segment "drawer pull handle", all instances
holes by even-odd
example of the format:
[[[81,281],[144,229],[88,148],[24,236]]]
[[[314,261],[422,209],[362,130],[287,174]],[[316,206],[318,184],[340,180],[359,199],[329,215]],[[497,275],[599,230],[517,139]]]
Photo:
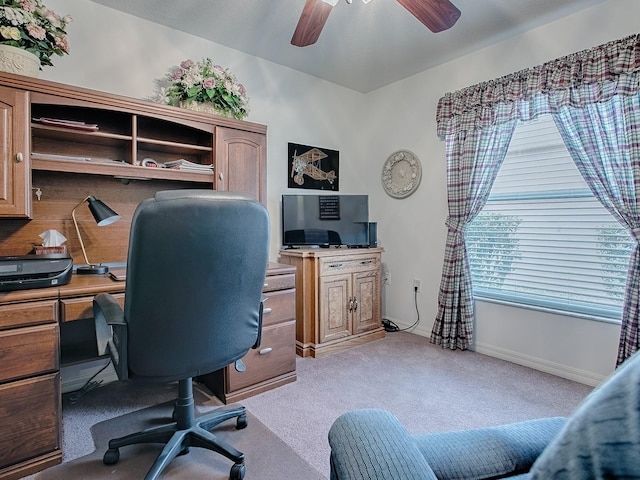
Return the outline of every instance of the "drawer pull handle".
[[[365,260],[360,262],[361,265],[367,265],[372,263],[374,261],[370,260]]]
[[[330,263],[329,268],[339,268],[343,266],[343,264],[341,263],[337,263],[335,264],[331,264]]]
[[[271,353],[273,349],[271,348],[273,347],[268,347],[263,349],[262,348],[259,352],[259,355],[265,355]]]
[[[263,314],[267,314],[272,312],[272,308],[268,307],[263,309]]]
[[[242,360],[240,359],[235,362],[235,367],[236,371],[241,372],[247,371],[246,370],[246,366]]]

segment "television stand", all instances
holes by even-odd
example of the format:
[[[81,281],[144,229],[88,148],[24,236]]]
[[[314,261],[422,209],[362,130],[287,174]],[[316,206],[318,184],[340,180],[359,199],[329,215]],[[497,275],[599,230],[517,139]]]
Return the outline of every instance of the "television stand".
[[[385,337],[381,315],[381,260],[382,248],[351,249],[346,248],[326,249],[301,248],[296,250],[284,249],[280,251],[280,263],[296,266],[296,353],[303,357],[317,357],[346,349]]]

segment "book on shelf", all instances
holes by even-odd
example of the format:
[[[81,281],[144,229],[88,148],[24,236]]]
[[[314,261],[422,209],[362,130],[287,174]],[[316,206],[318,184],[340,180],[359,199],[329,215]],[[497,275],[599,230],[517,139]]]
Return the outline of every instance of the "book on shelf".
[[[55,126],[66,128],[75,129],[85,131],[97,131],[99,128],[98,124],[76,121],[61,119],[52,118],[46,117],[39,117],[37,118],[32,118],[33,121],[44,125]]]
[[[94,157],[87,157],[81,156],[71,155],[49,154],[45,153],[31,152],[31,159],[42,160],[60,160],[67,161],[84,162],[105,163],[112,164],[110,163],[125,164],[123,161],[104,158]]]
[[[183,159],[173,161],[165,162],[164,165],[165,168],[176,169],[186,171],[191,171],[209,173],[213,173],[213,165],[205,165],[199,164]]]

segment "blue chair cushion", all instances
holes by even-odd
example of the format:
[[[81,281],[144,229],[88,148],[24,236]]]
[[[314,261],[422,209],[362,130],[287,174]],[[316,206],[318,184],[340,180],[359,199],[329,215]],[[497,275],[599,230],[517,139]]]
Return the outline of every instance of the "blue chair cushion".
[[[439,480],[474,480],[510,476],[528,472],[535,461],[551,441],[561,430],[567,420],[561,417],[553,417],[498,426],[450,432],[414,435],[414,441]]]
[[[530,473],[530,478],[538,480],[559,479],[576,480],[601,479],[640,479],[640,352],[637,352],[623,363],[611,378],[591,393],[578,408],[560,433],[537,460]]]

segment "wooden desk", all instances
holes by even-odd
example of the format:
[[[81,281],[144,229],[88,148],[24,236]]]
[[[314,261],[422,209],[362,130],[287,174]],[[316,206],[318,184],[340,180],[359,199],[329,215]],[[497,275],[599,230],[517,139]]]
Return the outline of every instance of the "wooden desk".
[[[60,463],[62,459],[61,424],[61,400],[60,369],[62,365],[91,360],[97,357],[95,342],[87,341],[85,326],[93,326],[92,300],[97,293],[106,292],[115,295],[123,304],[125,283],[111,280],[108,276],[73,276],[71,282],[64,286],[0,293],[0,413],[0,480],[14,480]],[[245,359],[247,371],[241,376],[230,366],[210,377],[207,385],[224,401],[235,400],[291,382],[295,381],[295,269],[287,265],[269,263],[265,285],[265,295],[269,298],[267,308],[271,309],[265,316],[261,350],[249,352]]]

